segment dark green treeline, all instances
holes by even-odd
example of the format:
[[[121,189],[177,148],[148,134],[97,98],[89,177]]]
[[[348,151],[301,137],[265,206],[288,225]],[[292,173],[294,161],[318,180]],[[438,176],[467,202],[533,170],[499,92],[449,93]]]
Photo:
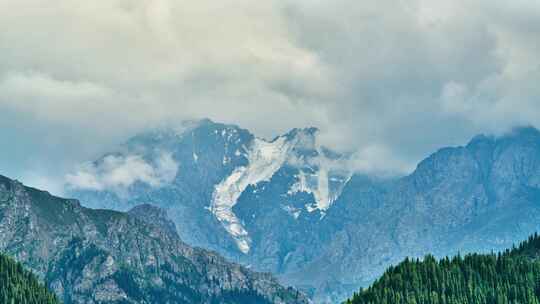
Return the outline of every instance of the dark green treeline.
[[[390,268],[370,287],[357,293],[345,303],[352,304],[473,304],[479,303],[486,304],[540,304],[540,238],[536,233],[518,247],[499,254],[470,254],[463,257],[459,256],[437,260],[432,256],[427,256],[421,261],[417,259],[406,259],[398,265]]]
[[[4,255],[0,254],[0,303],[5,304],[58,304],[59,302],[54,295],[45,288],[36,278],[32,273],[24,269],[21,264]]]

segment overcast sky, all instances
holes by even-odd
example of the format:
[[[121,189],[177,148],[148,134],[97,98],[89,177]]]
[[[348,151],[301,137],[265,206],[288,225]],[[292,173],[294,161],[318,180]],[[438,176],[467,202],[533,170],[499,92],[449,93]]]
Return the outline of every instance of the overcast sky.
[[[463,144],[476,133],[501,133],[516,125],[540,125],[540,2],[536,0],[445,1],[421,0],[394,1],[320,0],[219,1],[209,0],[55,0],[0,0],[0,134],[3,143],[0,152],[0,173],[40,187],[54,188],[73,165],[92,158],[133,133],[161,122],[205,117],[242,126],[260,136],[271,137],[293,127],[314,126],[321,128],[325,144],[340,150],[359,151],[364,167],[401,172],[413,169],[416,162],[442,146]]]

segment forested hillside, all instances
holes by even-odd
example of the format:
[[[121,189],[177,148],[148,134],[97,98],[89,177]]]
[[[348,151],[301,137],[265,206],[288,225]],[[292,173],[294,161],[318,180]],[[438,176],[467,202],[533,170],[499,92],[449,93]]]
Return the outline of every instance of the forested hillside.
[[[352,304],[406,304],[475,304],[479,303],[494,304],[509,304],[520,303],[535,304],[540,303],[540,262],[538,258],[540,251],[540,238],[536,233],[517,247],[498,254],[473,254],[437,260],[432,256],[426,256],[423,260],[413,259],[406,259],[395,267],[391,267],[370,287],[357,293],[345,303]]]
[[[17,263],[7,256],[0,254],[0,302],[4,304],[55,304],[59,302],[53,294],[46,289],[43,285],[39,283],[35,276],[30,272],[24,269],[20,263]]]

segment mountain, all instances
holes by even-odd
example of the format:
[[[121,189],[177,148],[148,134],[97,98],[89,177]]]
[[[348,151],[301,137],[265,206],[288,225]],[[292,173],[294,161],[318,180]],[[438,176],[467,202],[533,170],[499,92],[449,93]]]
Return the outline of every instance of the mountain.
[[[59,304],[60,302],[56,299],[55,295],[45,288],[32,273],[24,269],[21,264],[2,254],[0,254],[0,297],[1,303],[7,303],[5,304],[15,303],[38,304]]]
[[[419,257],[429,252],[439,257],[458,252],[486,251],[503,249],[540,228],[540,132],[533,128],[520,128],[503,136],[476,136],[466,146],[443,148],[422,161],[412,173],[406,176],[384,179],[352,172],[349,165],[349,156],[334,152],[319,143],[317,128],[295,129],[272,140],[263,140],[240,127],[205,121],[185,123],[178,128],[161,128],[137,135],[118,148],[95,161],[84,165],[68,177],[69,194],[92,206],[127,210],[139,204],[151,204],[163,208],[177,225],[179,235],[189,244],[215,250],[227,257],[256,270],[275,273],[282,282],[301,288],[318,303],[333,303],[346,298],[360,286],[366,286],[382,274],[388,265],[398,263],[406,256]]]
[[[532,128],[521,128],[501,137],[477,136],[464,147],[443,148],[421,162],[412,174],[392,180],[380,181],[357,175],[353,177],[321,224],[326,227],[334,227],[332,242],[319,256],[317,261],[322,265],[320,274],[333,269],[332,274],[343,283],[360,282],[365,286],[375,279],[389,265],[397,263],[406,256],[419,257],[431,252],[437,257],[470,252],[487,252],[506,248],[540,228],[540,186],[540,132]]]
[[[139,207],[128,213],[83,208],[76,200],[58,198],[46,192],[25,186],[0,175],[0,250],[12,256],[34,272],[65,303],[222,303],[307,303],[304,297],[292,289],[283,288],[270,274],[255,273],[236,264],[230,263],[215,253],[188,246],[171,229],[170,225],[155,208]]]
[[[320,147],[316,142],[316,128],[296,129],[270,141],[257,138],[248,131],[235,126],[216,123],[209,120],[187,122],[176,128],[165,128],[153,130],[133,137],[116,151],[109,153],[92,163],[87,164],[77,173],[69,176],[69,195],[77,197],[88,206],[99,208],[110,208],[124,211],[141,204],[148,203],[167,209],[169,216],[177,223],[183,223],[178,227],[181,238],[190,244],[224,252],[230,257],[244,258],[256,244],[244,226],[245,219],[241,218],[234,209],[249,191],[259,191],[254,188],[281,175],[283,180],[278,183],[291,184],[281,195],[288,198],[291,204],[282,204],[282,212],[293,216],[301,209],[305,209],[304,205],[294,206],[299,203],[295,196],[304,196],[308,216],[319,218],[337,196],[344,185],[349,174],[328,168],[339,160],[340,156]],[[121,176],[131,174],[131,180],[122,180]],[[135,172],[127,172],[134,167],[141,167]]]
[[[381,304],[385,303],[402,304],[423,303],[427,304],[444,303],[478,304],[485,303],[519,303],[536,304],[540,303],[540,246],[540,238],[536,233],[518,247],[500,254],[470,254],[464,257],[458,256],[451,258],[446,257],[438,261],[431,255],[426,256],[423,260],[417,260],[406,259],[398,265],[390,268],[370,287],[354,295],[346,304]]]

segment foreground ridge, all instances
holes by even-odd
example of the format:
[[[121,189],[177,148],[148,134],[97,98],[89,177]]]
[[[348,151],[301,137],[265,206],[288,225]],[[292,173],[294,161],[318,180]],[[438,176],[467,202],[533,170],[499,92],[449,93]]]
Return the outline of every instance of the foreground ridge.
[[[76,303],[97,303],[120,304],[128,303],[241,304],[245,303],[280,304],[307,303],[306,299],[299,293],[291,288],[284,288],[269,274],[257,273],[230,262],[215,253],[186,245],[165,222],[147,222],[161,218],[160,212],[144,206],[129,213],[84,208],[75,200],[63,199],[0,176],[0,250],[12,256],[35,273],[65,304]]]

